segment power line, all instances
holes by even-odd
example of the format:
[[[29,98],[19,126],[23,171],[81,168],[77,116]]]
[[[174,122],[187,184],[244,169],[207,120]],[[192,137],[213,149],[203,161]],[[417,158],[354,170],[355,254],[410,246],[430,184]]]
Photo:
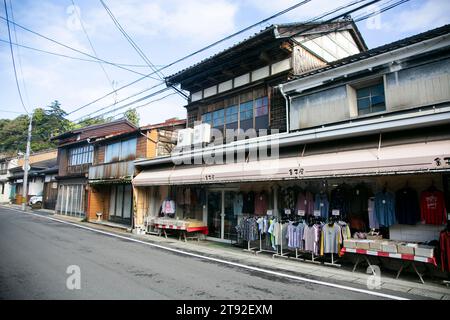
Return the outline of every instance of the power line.
[[[271,16],[249,26],[219,40],[190,54],[184,57],[178,59],[173,62],[158,69],[158,71],[164,70],[171,66],[187,59],[195,55],[211,48],[242,33],[243,33],[257,26],[275,18],[306,4],[313,0],[306,0],[298,3]],[[130,86],[143,80],[146,77],[142,77],[137,79],[132,82],[102,96],[76,109],[76,111],[80,110],[97,102],[105,98],[118,91]],[[150,75],[154,75],[153,71]]]
[[[28,111],[26,107],[25,106],[21,92],[18,80],[17,73],[14,56],[12,42],[11,37],[11,33],[9,23],[8,15],[8,11],[7,7],[6,0],[4,0],[4,4],[5,12],[7,19],[7,24],[8,34],[10,45],[10,51],[13,65],[15,80],[18,92],[22,106],[28,115]]]
[[[306,22],[304,23],[310,23],[320,19],[333,13],[352,6],[359,3],[366,1],[367,0],[357,0],[329,11],[319,16],[313,18]],[[355,12],[353,11],[359,10],[365,6],[369,5],[382,0],[374,0],[368,4],[361,6],[356,9],[351,10],[350,12]],[[312,26],[312,27],[304,29],[297,33],[291,36],[292,37],[296,35],[297,34],[305,32],[312,29],[316,28],[316,26]],[[345,13],[340,15],[340,16],[332,18],[328,22],[338,19],[341,16],[345,16],[349,14],[348,12]],[[283,31],[285,32],[283,32],[279,34],[284,34],[288,31]],[[134,82],[136,82],[140,81],[140,79],[138,79]],[[86,116],[92,115],[94,113],[91,113]],[[172,64],[170,64],[166,66],[170,66]],[[160,68],[163,69],[165,68]]]
[[[158,77],[162,80],[164,79],[164,75],[161,71],[159,73],[157,69],[145,54],[140,48],[127,33],[116,18],[110,9],[103,0],[99,0],[105,9],[117,28],[139,55],[144,61],[148,64],[152,71],[154,71]],[[188,96],[184,93],[173,86],[170,86],[179,94],[184,98],[188,100]]]
[[[75,4],[74,0],[71,0],[73,6],[79,21],[82,29],[88,41],[93,53],[97,60],[98,59],[99,59],[96,51],[84,26],[84,24],[79,13]],[[98,62],[108,82],[111,86],[114,91],[114,87],[111,80],[102,63],[100,61]]]
[[[328,23],[345,16],[349,15],[349,14],[360,10],[375,3],[382,1],[380,0],[374,0],[355,8],[350,10],[337,16],[330,19],[322,23]],[[364,2],[364,0],[359,0],[340,7],[319,16],[311,20],[311,22],[322,18],[330,14],[352,6],[358,3]],[[410,0],[401,0],[396,3],[385,8],[384,8],[379,12],[372,13],[357,19],[358,22],[380,13],[383,12]],[[312,27],[304,29],[290,36],[292,37],[310,30],[311,30],[317,27],[312,25]],[[301,42],[293,41],[301,44],[312,39],[308,38]],[[334,29],[335,31],[343,28],[342,26],[338,26],[338,27]],[[320,34],[315,37],[321,36]],[[350,24],[353,21],[349,21]],[[388,1],[388,3],[392,1]],[[107,112],[103,114],[107,114]]]
[[[7,110],[0,110],[0,112],[11,113],[17,114],[21,114],[26,115],[24,113],[20,112],[13,111]]]
[[[17,59],[18,57],[20,75],[21,75],[22,84],[24,91],[27,104],[28,105],[30,105],[30,100],[28,94],[28,92],[24,78],[22,65],[22,61],[19,47],[17,47]],[[11,17],[12,21],[15,21],[14,16],[14,14],[12,4],[12,0],[9,0],[10,9]],[[18,40],[17,33],[15,25],[13,25],[14,38],[16,43],[20,42]]]
[[[171,89],[170,87],[167,87],[162,89],[148,95],[131,102],[127,104],[114,109],[100,114],[101,115],[96,115],[96,116],[92,118],[87,118],[89,119],[93,119],[102,117],[107,114],[117,111],[138,102],[142,101],[159,94]],[[83,117],[76,120],[75,121],[77,122],[82,119],[86,117]]]
[[[172,92],[160,98],[152,100],[144,104],[128,109],[127,111],[132,110],[136,110],[140,108],[144,107],[152,103],[160,101],[167,98],[168,97],[176,94],[176,92]],[[123,112],[123,113],[116,115],[118,116],[123,115],[127,112]]]
[[[43,53],[51,55],[58,56],[70,59],[96,63],[104,63],[104,62],[96,60],[89,59],[71,56],[58,53],[44,50],[33,47],[27,46],[23,44],[13,43],[12,44],[17,47],[25,48],[26,49]],[[149,68],[148,65],[131,64],[115,63],[114,64],[126,67],[147,68]],[[0,42],[3,42],[9,44],[9,40],[0,39]],[[161,67],[164,65],[155,65]]]
[[[28,28],[10,20],[7,18],[0,16],[0,19],[2,19],[22,29],[34,34],[47,40],[57,44],[70,50],[77,52],[81,54],[102,62],[130,72],[143,76],[141,79],[142,80],[146,78],[150,78],[159,81],[159,79],[154,78],[150,75],[141,73],[127,68],[109,61],[103,60],[105,59],[98,58],[92,55],[62,43],[58,41],[46,36],[32,30]]]

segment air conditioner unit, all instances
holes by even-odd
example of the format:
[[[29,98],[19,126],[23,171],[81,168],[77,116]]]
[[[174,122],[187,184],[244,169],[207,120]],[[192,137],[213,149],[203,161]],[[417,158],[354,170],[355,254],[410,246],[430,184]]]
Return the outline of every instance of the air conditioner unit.
[[[187,129],[183,129],[178,131],[177,144],[177,146],[190,146],[192,143],[193,128],[188,128]]]
[[[194,126],[193,142],[194,144],[209,143],[211,138],[211,125],[207,123],[204,123]]]

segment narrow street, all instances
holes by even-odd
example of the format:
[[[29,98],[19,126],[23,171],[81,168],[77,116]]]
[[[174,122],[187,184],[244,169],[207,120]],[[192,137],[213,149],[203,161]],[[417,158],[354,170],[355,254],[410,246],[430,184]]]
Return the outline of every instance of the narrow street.
[[[244,299],[248,300],[271,299],[381,299],[376,296],[278,277],[182,255],[87,230],[39,217],[0,207],[0,299]],[[68,290],[65,282],[69,276],[65,271],[69,265],[78,265],[81,270],[81,290]],[[404,298],[419,298],[404,294]],[[385,292],[397,296],[397,293]]]

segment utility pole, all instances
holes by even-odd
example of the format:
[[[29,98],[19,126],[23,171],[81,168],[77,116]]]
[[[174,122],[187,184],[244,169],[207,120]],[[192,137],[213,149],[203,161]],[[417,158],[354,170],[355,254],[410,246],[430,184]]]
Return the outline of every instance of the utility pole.
[[[24,160],[24,168],[23,166],[24,172],[23,182],[22,199],[22,211],[26,211],[27,202],[28,184],[29,159],[30,153],[30,145],[31,141],[32,127],[33,113],[31,113],[30,116],[30,120],[28,130],[27,144],[26,148],[26,152]]]

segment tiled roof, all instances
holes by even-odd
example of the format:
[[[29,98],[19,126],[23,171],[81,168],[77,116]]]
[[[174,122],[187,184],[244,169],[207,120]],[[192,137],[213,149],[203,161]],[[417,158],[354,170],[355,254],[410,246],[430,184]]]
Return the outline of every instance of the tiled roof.
[[[363,60],[371,57],[391,51],[417,43],[430,39],[443,35],[450,33],[450,23],[441,27],[434,29],[409,37],[390,43],[350,56],[328,63],[328,65],[324,67],[296,76],[295,79],[298,79],[323,72],[332,69],[348,64]]]

